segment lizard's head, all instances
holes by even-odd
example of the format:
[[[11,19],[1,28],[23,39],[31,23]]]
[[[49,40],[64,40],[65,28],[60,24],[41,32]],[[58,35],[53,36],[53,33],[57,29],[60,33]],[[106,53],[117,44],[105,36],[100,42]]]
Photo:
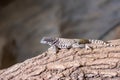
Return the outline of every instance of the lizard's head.
[[[43,37],[40,42],[40,43],[45,44],[49,44],[49,45],[53,44],[53,42],[57,39],[53,37]]]

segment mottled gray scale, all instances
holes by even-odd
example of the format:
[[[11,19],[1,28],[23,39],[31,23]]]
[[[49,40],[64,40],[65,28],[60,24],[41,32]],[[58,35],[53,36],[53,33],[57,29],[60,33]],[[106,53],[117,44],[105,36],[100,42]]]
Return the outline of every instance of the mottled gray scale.
[[[71,46],[72,43],[73,45],[74,41],[75,40],[67,39],[60,38],[58,41],[59,42],[55,45],[59,48],[70,48]]]
[[[100,40],[94,40],[90,39],[88,40],[92,43],[104,45],[109,46],[114,46],[112,45],[111,45],[108,43],[104,41]]]
[[[108,44],[106,42],[99,40],[90,40],[92,39],[88,40],[92,43],[104,44]]]

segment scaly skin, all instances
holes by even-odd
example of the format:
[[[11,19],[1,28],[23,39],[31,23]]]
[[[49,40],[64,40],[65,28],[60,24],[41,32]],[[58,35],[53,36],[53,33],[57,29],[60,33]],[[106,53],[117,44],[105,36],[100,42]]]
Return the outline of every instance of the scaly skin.
[[[87,45],[88,44],[92,43],[105,45],[110,46],[112,46],[110,44],[106,42],[101,40],[87,39],[71,39],[61,38],[47,37],[43,37],[41,41],[40,42],[40,43],[47,44],[51,46],[48,50],[50,50],[54,52],[55,53],[59,50],[57,49],[67,48],[65,49],[72,48],[83,48],[90,49],[92,48]]]

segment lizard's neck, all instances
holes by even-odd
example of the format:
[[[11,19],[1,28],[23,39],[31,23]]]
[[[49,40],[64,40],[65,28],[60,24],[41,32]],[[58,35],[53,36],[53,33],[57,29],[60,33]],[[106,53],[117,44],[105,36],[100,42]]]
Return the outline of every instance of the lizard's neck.
[[[50,46],[53,45],[55,45],[59,40],[59,38],[55,38],[53,41],[48,43]]]

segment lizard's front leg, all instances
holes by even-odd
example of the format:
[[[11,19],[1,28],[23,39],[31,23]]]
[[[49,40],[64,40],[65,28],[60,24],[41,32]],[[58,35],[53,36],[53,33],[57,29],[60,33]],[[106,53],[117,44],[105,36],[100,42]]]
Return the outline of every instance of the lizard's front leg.
[[[48,47],[48,51],[52,51],[53,53],[57,53],[58,49],[55,45],[52,45],[49,49]]]

